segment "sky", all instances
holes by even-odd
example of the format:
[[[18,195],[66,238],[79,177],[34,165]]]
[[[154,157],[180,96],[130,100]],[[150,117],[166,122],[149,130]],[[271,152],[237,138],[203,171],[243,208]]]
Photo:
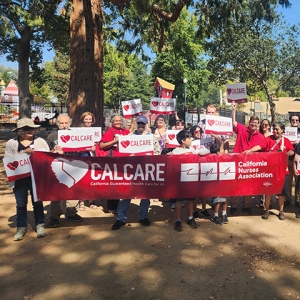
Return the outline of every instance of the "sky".
[[[282,13],[289,24],[292,25],[299,23],[300,5],[300,1],[298,0],[291,0],[292,6],[292,8],[278,8],[278,11]],[[43,64],[47,61],[53,61],[54,53],[54,52],[48,50],[49,46],[45,46],[43,52]],[[6,68],[10,67],[14,69],[18,69],[18,64],[15,62],[11,62],[6,60],[5,56],[0,56],[0,65],[4,65]]]

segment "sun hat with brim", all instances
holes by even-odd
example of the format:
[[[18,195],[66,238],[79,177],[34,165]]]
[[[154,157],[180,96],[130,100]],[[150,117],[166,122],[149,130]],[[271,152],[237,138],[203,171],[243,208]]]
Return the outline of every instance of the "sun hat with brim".
[[[22,118],[17,121],[17,127],[11,131],[15,131],[22,128],[28,126],[28,127],[37,128],[41,126],[39,125],[34,124],[33,120],[32,120],[28,118]]]

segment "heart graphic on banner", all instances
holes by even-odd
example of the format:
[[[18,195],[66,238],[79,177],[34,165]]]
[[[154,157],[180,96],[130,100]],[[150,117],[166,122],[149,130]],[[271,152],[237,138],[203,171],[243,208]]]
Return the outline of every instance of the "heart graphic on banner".
[[[125,111],[128,111],[129,107],[129,105],[124,105],[123,107]]]
[[[158,105],[158,101],[152,101],[152,105],[155,107],[159,106]]]
[[[123,148],[127,148],[130,144],[130,141],[126,140],[128,141],[122,141],[121,144]]]
[[[69,160],[62,158],[56,158],[51,164],[51,168],[59,182],[65,185],[69,188],[76,184],[78,182],[84,177],[88,170],[88,164],[82,161],[76,160],[69,161]]]
[[[16,170],[16,168],[17,168],[19,164],[18,161],[13,161],[15,162],[9,162],[7,165],[7,167],[11,170]]]
[[[169,134],[168,136],[169,140],[173,140],[175,138],[175,134]]]
[[[215,125],[214,124],[214,120],[208,120],[208,124],[211,126]]]
[[[70,136],[68,135],[62,135],[61,138],[62,142],[66,143],[70,140]]]
[[[197,150],[197,146],[195,145],[191,146],[196,150]]]
[[[230,95],[232,90],[230,89],[232,88],[228,88],[227,91],[227,95]]]

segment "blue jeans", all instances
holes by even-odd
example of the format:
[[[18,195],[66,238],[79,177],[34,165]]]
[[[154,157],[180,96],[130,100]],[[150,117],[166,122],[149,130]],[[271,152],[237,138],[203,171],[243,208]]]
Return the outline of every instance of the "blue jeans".
[[[119,220],[123,222],[126,222],[127,218],[127,213],[130,205],[131,199],[124,199],[124,200],[119,201],[117,213],[118,211],[118,216],[117,220]],[[148,217],[148,209],[150,205],[150,200],[148,199],[141,199],[140,203],[140,207],[139,220],[141,220]]]
[[[20,186],[16,186],[13,190],[14,194],[15,194],[16,204],[16,212],[17,218],[16,216],[17,227],[26,227],[27,225],[27,212],[28,194],[28,190],[30,191],[31,199],[33,206],[35,225],[41,224],[44,223],[44,212],[43,203],[38,201],[39,202],[34,202],[33,199],[33,195],[31,182]]]

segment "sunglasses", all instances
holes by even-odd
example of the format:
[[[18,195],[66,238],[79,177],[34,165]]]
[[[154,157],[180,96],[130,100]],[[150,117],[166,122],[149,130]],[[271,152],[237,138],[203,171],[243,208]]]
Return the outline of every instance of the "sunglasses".
[[[145,125],[145,123],[141,122],[137,122],[138,125],[142,124]]]
[[[36,129],[28,126],[26,126],[22,128],[22,130],[27,131],[35,130]]]
[[[299,120],[297,119],[291,119],[292,122],[299,122]]]
[[[268,124],[261,124],[261,126],[268,126]]]
[[[194,133],[201,133],[201,131],[199,130],[195,130]]]

